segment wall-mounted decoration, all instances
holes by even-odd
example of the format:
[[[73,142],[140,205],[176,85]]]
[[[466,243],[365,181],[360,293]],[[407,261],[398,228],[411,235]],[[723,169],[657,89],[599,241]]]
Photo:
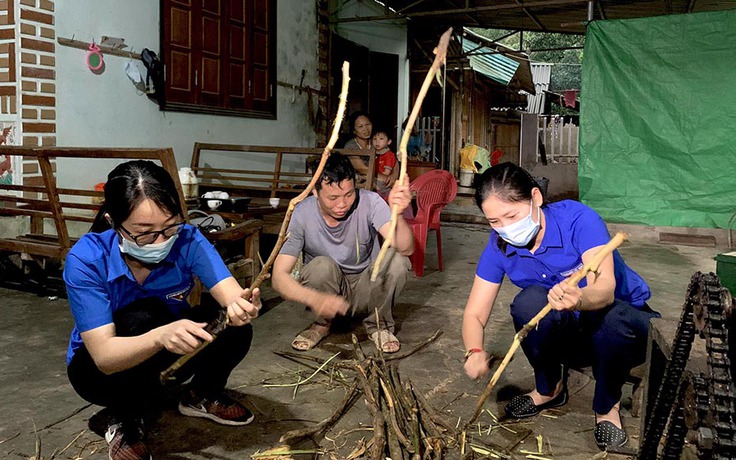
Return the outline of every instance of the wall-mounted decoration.
[[[102,73],[104,69],[104,60],[100,48],[94,43],[89,44],[88,52],[86,58],[87,65],[92,72],[96,74]]]
[[[20,167],[21,158],[8,155],[0,155],[0,184],[13,184],[13,172]],[[0,145],[15,145],[15,123],[0,123]]]
[[[106,41],[104,39],[98,47],[100,51],[108,55],[112,55],[141,60],[141,56],[139,53],[135,53],[131,51],[122,50],[118,48],[115,48],[105,45]],[[76,40],[73,38],[57,37],[57,42],[61,45],[85,50],[89,50],[89,48],[92,43]]]

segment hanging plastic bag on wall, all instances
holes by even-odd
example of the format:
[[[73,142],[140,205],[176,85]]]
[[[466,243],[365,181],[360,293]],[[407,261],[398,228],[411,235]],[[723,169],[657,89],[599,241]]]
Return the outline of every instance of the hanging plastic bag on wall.
[[[136,63],[132,60],[124,63],[123,68],[127,76],[131,81],[138,91],[145,92],[146,88],[145,83],[142,76],[140,71]]]

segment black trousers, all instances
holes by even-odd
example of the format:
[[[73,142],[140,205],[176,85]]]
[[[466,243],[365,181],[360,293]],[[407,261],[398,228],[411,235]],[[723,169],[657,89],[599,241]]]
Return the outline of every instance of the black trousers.
[[[537,328],[531,331],[521,344],[523,350],[534,370],[537,391],[545,395],[552,395],[556,385],[563,378],[562,365],[573,367],[583,367],[592,366],[596,383],[592,409],[597,413],[606,414],[620,400],[622,388],[631,369],[645,361],[649,319],[661,316],[645,305],[642,309],[631,306],[626,302],[616,299],[614,303],[600,310],[575,313],[571,311],[552,311],[541,320]],[[531,286],[522,290],[515,298],[510,308],[514,324],[517,332],[547,304],[548,289],[541,286]]]
[[[132,368],[108,375],[99,370],[86,348],[82,346],[75,353],[67,369],[69,380],[76,392],[84,399],[91,403],[109,408],[117,415],[138,417],[155,406],[165,389],[159,381],[159,373],[181,357],[164,349],[144,362]],[[250,324],[240,327],[227,327],[215,340],[189,361],[177,373],[177,381],[184,381],[191,377],[190,388],[201,396],[216,395],[223,390],[232,371],[247,354],[252,340],[252,328]],[[164,302],[156,297],[138,300],[115,312],[113,319],[118,336],[136,336],[177,320]],[[209,322],[216,318],[220,307],[216,305],[202,305],[186,311],[186,318],[198,322]]]

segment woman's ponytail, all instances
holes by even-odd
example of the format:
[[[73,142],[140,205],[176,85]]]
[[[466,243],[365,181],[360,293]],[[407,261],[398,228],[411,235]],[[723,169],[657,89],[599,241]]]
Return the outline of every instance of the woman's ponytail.
[[[109,221],[106,216],[107,212],[103,201],[100,207],[92,225],[89,232],[95,233],[99,233],[103,232],[112,228]]]

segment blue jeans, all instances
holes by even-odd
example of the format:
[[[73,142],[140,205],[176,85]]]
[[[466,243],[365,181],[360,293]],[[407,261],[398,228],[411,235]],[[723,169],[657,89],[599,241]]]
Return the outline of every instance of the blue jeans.
[[[532,330],[522,342],[522,348],[534,371],[537,392],[544,395],[553,395],[556,386],[563,378],[562,366],[573,367],[583,367],[592,366],[596,383],[593,401],[593,411],[602,414],[608,413],[621,398],[621,390],[631,370],[645,361],[647,336],[650,318],[662,316],[645,305],[641,308],[634,307],[624,301],[616,299],[612,304],[600,310],[578,312],[553,310],[542,319],[536,329]],[[515,298],[510,308],[515,328],[517,332],[547,304],[548,289],[537,285],[523,289]]]

